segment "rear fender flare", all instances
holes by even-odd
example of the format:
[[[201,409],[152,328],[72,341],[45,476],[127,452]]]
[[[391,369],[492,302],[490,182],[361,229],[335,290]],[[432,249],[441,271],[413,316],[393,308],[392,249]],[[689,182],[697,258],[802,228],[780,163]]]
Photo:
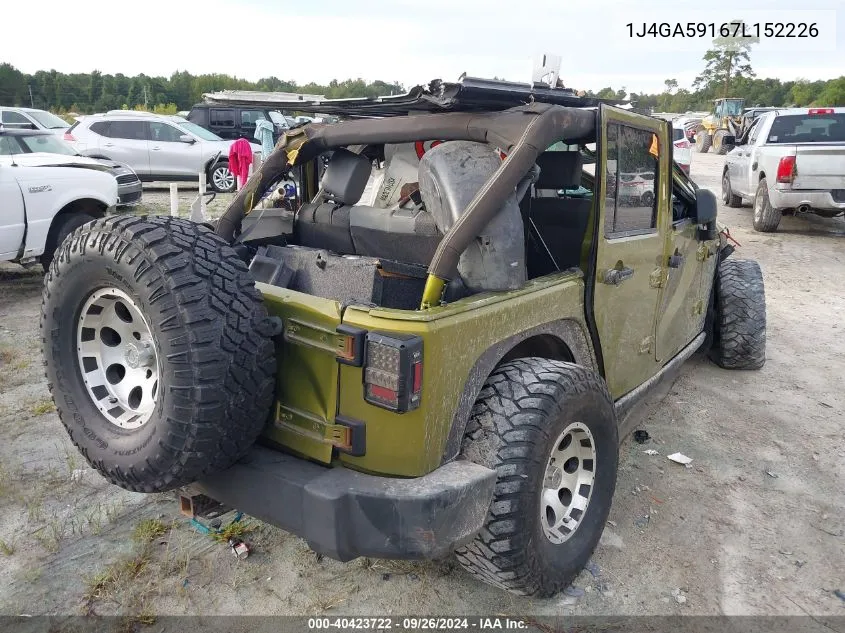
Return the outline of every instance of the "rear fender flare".
[[[454,415],[444,451],[440,461],[442,465],[458,457],[467,425],[473,407],[486,380],[501,362],[511,359],[507,355],[523,344],[530,345],[530,340],[549,337],[558,343],[558,350],[552,350],[544,357],[575,362],[593,371],[597,371],[597,363],[585,329],[580,323],[571,319],[561,319],[531,328],[498,342],[489,348],[478,358],[470,371],[458,400],[458,405]],[[561,352],[564,348],[570,358],[561,358]]]

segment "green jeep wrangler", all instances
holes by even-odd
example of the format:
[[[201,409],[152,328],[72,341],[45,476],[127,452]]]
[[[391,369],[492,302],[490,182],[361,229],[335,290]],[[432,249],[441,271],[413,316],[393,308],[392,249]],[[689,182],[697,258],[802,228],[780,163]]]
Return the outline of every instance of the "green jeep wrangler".
[[[377,100],[323,101],[313,109],[347,117],[334,125],[310,124],[289,131],[213,226],[167,217],[109,217],[82,226],[62,243],[46,276],[41,324],[48,382],[62,422],[89,463],[111,482],[126,489],[152,493],[182,488],[185,498],[213,500],[300,535],[317,552],[345,562],[360,556],[425,560],[453,554],[472,575],[515,593],[548,596],[564,588],[587,562],[603,531],[615,488],[619,441],[630,431],[636,405],[655,399],[687,358],[701,349],[725,368],[757,369],[765,362],[765,302],[761,271],[754,261],[726,259],[732,249],[717,226],[715,195],[697,187],[673,164],[671,124],[558,90],[505,84],[473,90],[463,85]]]

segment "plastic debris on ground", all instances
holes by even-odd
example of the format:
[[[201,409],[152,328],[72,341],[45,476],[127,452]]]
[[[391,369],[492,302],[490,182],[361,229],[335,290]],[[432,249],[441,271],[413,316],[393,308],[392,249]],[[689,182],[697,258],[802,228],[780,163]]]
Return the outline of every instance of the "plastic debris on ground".
[[[668,459],[679,464],[686,466],[690,464],[693,460],[693,459],[679,452],[667,456]]]
[[[647,455],[651,456],[655,456],[660,454],[659,453],[657,450],[653,449],[648,449],[643,452]]]

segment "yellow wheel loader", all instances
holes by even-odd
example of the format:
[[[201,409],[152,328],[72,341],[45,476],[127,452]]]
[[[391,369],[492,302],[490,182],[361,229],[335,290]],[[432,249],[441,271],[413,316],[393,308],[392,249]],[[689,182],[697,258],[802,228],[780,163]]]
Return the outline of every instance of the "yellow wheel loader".
[[[741,98],[723,98],[714,100],[714,107],[712,112],[702,120],[696,131],[695,138],[696,152],[705,153],[712,147],[717,154],[727,154],[734,146],[724,143],[724,138],[729,135],[739,138],[743,130],[743,113],[745,100]]]

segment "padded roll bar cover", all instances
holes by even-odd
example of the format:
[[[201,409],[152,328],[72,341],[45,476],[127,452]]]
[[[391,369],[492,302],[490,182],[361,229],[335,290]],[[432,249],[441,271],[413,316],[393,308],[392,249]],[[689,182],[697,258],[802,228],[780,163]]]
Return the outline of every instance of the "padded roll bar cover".
[[[471,141],[453,141],[440,144],[428,151],[421,160],[419,172],[420,193],[427,209],[432,215],[439,232],[446,233],[459,220],[470,202],[500,167],[503,160],[489,145]],[[516,290],[526,282],[524,227],[514,188],[504,200],[499,210],[468,245],[459,258],[457,271],[465,286],[473,292]]]
[[[581,184],[583,161],[579,151],[547,151],[538,156],[537,163],[540,168],[540,175],[534,187],[539,190],[577,188]]]
[[[334,151],[322,179],[321,185],[327,197],[335,201],[348,205],[354,205],[359,201],[366,187],[371,171],[372,165],[366,157],[356,154],[346,149],[341,148]]]

